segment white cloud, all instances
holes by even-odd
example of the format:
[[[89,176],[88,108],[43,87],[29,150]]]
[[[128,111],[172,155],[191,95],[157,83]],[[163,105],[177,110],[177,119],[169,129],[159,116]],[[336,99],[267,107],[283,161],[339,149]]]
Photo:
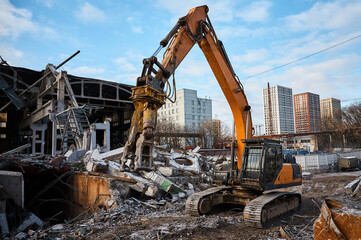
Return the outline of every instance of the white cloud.
[[[114,77],[113,82],[115,79],[115,81],[127,84],[134,85],[135,85],[136,81],[139,76],[139,73],[122,73],[124,74],[119,74]]]
[[[248,50],[247,49],[246,54],[238,56],[233,56],[232,58],[232,62],[239,64],[246,63],[250,63],[259,61],[263,61],[269,54],[269,50],[265,49],[251,49],[253,50]]]
[[[234,1],[228,0],[209,0],[211,1],[201,0],[197,1],[191,0],[176,1],[162,0],[158,0],[156,5],[172,13],[177,18],[184,16],[189,12],[189,10],[198,6],[206,5],[210,8],[208,14],[209,14],[212,22],[229,22],[233,20],[235,13],[234,5]]]
[[[129,23],[130,23],[132,30],[134,33],[138,33],[142,34],[143,32],[142,27],[140,26],[136,26],[135,23],[135,18],[131,16],[129,17],[125,20]]]
[[[199,61],[194,58],[190,56],[187,56],[176,71],[176,75],[178,74],[187,76],[188,78],[193,76],[194,77],[200,77],[205,75],[206,74],[210,73],[211,70],[208,64],[204,61]]]
[[[118,67],[118,69],[128,74],[129,73],[134,72],[136,71],[138,76],[140,74],[142,67],[142,61],[145,57],[142,55],[134,51],[129,50],[123,55],[125,56],[121,56],[113,60],[113,61]]]
[[[267,20],[269,16],[269,9],[272,5],[272,3],[268,1],[259,1],[257,2],[253,2],[249,5],[245,7],[239,12],[237,14],[238,17],[247,22],[262,22]]]
[[[21,64],[23,64],[24,57],[24,53],[23,52],[12,47],[6,44],[0,43],[0,50],[1,56],[9,65],[16,66],[21,66]]]
[[[21,34],[25,32],[34,32],[39,30],[39,28],[36,24],[32,22],[32,13],[26,9],[18,8],[14,7],[8,0],[2,0],[0,3],[0,37],[11,37],[16,38]]]
[[[48,38],[53,38],[57,36],[56,31],[48,27],[44,27],[39,24],[32,19],[32,14],[29,10],[21,8],[17,8],[11,4],[8,0],[1,0],[0,3],[0,37],[6,37],[15,38],[19,37],[22,33],[31,33],[37,36]]]
[[[98,23],[103,22],[106,20],[106,16],[104,12],[87,2],[85,2],[80,8],[80,10],[76,12],[76,17],[86,23],[93,22],[94,22]]]
[[[56,0],[37,0],[37,2],[39,2],[49,8],[52,8],[56,2]]]
[[[357,24],[361,22],[361,1],[352,1],[340,0],[342,1],[322,2],[316,2],[309,10],[296,15],[292,15],[285,18],[285,21],[288,25],[290,30],[296,31],[317,30],[340,30],[344,31],[351,30],[355,30],[359,29],[359,24]]]
[[[131,72],[137,70],[137,68],[131,63],[130,62],[128,58],[124,57],[120,57],[114,60],[114,61],[118,66],[121,71],[127,72]]]
[[[87,66],[80,66],[73,69],[69,69],[67,70],[69,74],[83,76],[93,77],[97,75],[102,74],[106,71],[105,70],[104,68],[100,68]]]

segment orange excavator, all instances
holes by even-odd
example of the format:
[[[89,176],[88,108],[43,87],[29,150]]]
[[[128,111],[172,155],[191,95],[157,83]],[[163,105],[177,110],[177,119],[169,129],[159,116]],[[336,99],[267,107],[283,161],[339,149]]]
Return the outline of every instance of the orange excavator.
[[[127,166],[126,162],[130,161],[129,167],[131,171],[146,170],[152,169],[152,156],[154,136],[157,120],[157,110],[164,104],[166,99],[172,100],[175,90],[174,72],[193,46],[197,44],[203,52],[228,102],[234,117],[237,134],[237,162],[233,153],[231,167],[226,171],[220,172],[215,178],[221,186],[215,187],[190,195],[186,202],[186,210],[190,215],[197,216],[208,213],[216,206],[222,204],[239,204],[244,206],[244,220],[247,225],[262,228],[273,219],[281,215],[297,209],[301,203],[301,197],[298,193],[275,191],[268,191],[302,184],[301,167],[291,159],[283,157],[282,147],[278,141],[267,139],[260,139],[252,138],[252,124],[250,110],[243,87],[233,69],[222,43],[217,37],[207,13],[209,8],[205,5],[191,9],[187,15],[179,19],[177,23],[165,38],[161,40],[159,47],[151,57],[143,60],[144,65],[141,76],[137,80],[136,86],[132,90],[132,97],[135,107],[128,139],[121,160],[121,166],[124,170]],[[162,48],[166,48],[160,63],[156,56]],[[173,82],[169,80],[173,74]]]

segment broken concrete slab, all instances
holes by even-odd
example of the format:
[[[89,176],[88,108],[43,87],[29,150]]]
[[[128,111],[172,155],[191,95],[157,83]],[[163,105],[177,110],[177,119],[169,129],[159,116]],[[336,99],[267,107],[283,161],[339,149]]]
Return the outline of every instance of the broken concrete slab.
[[[21,152],[26,149],[32,146],[31,145],[29,142],[28,144],[26,144],[11,150],[4,153],[1,155],[7,155],[15,153]]]
[[[106,160],[110,160],[114,161],[116,160],[120,160],[121,157],[123,153],[124,149],[124,147],[120,147],[122,148],[119,148],[109,151],[102,153],[99,155],[100,159]]]
[[[201,148],[202,147],[198,146],[191,151],[194,153],[198,153]]]
[[[90,172],[101,172],[105,173],[106,172],[108,168],[108,164],[107,163],[103,161],[99,161],[91,159],[91,160],[87,162],[86,166],[86,170]]]
[[[163,167],[158,167],[158,171],[164,176],[169,177],[178,176],[180,173],[181,172],[177,169],[173,167],[165,167],[161,166]]]
[[[134,180],[137,182],[134,184],[129,185],[131,188],[138,192],[143,193],[147,196],[151,197],[155,197],[158,191],[158,188],[151,182],[146,179],[143,178],[131,173],[127,172],[122,172],[120,169],[120,164],[115,162],[109,161],[108,164],[108,168],[106,172],[107,174],[126,179]]]
[[[344,187],[346,195],[347,194],[351,194],[353,193],[360,182],[361,181],[361,177],[358,178],[351,182],[347,185]]]
[[[87,150],[79,149],[73,149],[75,150],[70,150],[65,153],[64,155],[67,159],[67,160],[72,162],[79,161],[80,161],[82,157],[86,154]]]
[[[353,197],[360,196],[361,196],[361,181],[360,181],[355,189],[352,194]]]
[[[42,227],[44,223],[43,222],[43,221],[34,214],[32,213],[30,213],[28,217],[26,217],[22,223],[18,226],[17,231],[21,232],[22,231],[26,230],[28,228],[33,226],[38,227]]]
[[[169,164],[177,168],[184,169],[184,170],[193,171],[199,173],[200,171],[199,162],[199,158],[196,156],[194,157],[176,152],[172,152],[171,157]]]

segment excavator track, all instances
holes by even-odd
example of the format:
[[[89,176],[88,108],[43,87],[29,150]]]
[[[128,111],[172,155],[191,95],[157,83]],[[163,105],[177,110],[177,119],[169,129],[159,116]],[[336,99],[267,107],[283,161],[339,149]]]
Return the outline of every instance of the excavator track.
[[[232,189],[232,187],[230,186],[219,186],[221,187],[216,187],[212,188],[196,193],[193,194],[189,196],[186,202],[186,211],[189,215],[194,216],[199,216],[204,214],[210,211],[214,205],[216,205],[213,200],[216,195],[222,194],[223,191]]]
[[[271,220],[275,219],[281,215],[295,210],[300,206],[301,202],[301,195],[297,193],[287,192],[272,192],[262,195],[251,201],[245,206],[243,216],[244,214],[244,221],[246,225],[251,227],[262,228],[269,224]]]

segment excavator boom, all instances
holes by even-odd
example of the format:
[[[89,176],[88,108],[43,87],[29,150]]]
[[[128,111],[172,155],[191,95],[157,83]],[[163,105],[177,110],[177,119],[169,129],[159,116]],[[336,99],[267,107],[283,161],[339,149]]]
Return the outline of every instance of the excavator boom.
[[[187,212],[192,215],[200,215],[209,212],[214,206],[225,203],[245,205],[244,220],[249,226],[262,227],[272,219],[284,213],[297,209],[302,199],[299,194],[279,192],[263,194],[263,191],[293,186],[301,184],[301,171],[299,165],[294,162],[290,163],[283,163],[282,147],[279,143],[268,140],[258,140],[252,139],[252,124],[249,105],[243,88],[231,65],[222,43],[218,38],[207,15],[208,6],[200,6],[190,10],[186,16],[179,19],[176,25],[160,43],[159,47],[151,57],[143,60],[144,65],[141,76],[137,80],[136,87],[132,88],[132,97],[135,107],[130,132],[123,154],[121,166],[123,170],[130,159],[130,170],[152,169],[153,139],[157,121],[157,111],[164,104],[166,99],[173,101],[173,94],[175,99],[175,90],[174,72],[193,46],[197,44],[203,52],[228,102],[234,117],[237,134],[237,167],[233,165],[222,183],[229,185],[210,189],[193,194],[187,199],[186,206]],[[160,63],[156,56],[163,47],[167,48]],[[173,87],[169,80],[173,74]]]
[[[238,159],[238,169],[241,165],[241,159],[244,147],[242,139],[251,137],[252,129],[252,123],[250,113],[250,109],[242,86],[234,72],[223,46],[222,42],[218,40],[207,14],[209,8],[205,5],[191,9],[187,15],[179,19],[177,23],[165,38],[160,42],[160,46],[151,57],[143,60],[144,65],[141,76],[137,80],[136,87],[133,88],[131,97],[135,106],[130,132],[122,158],[122,168],[129,159],[132,161],[131,170],[144,169],[152,167],[152,154],[154,132],[156,126],[157,110],[164,104],[166,99],[170,99],[172,92],[167,92],[163,89],[171,89],[171,85],[169,79],[176,69],[192,48],[197,43],[203,52],[226,98],[232,111],[235,121],[237,131]],[[156,55],[162,47],[166,47],[162,62],[158,62]],[[175,93],[175,84],[173,81],[173,90]]]

